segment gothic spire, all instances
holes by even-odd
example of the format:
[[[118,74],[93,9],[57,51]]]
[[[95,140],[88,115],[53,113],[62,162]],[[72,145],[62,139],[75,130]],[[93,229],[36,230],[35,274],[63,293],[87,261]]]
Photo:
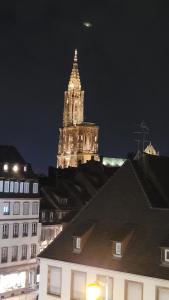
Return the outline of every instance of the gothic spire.
[[[81,90],[81,85],[79,72],[78,67],[78,54],[77,49],[75,49],[74,56],[73,65],[71,74],[68,86],[68,90]]]

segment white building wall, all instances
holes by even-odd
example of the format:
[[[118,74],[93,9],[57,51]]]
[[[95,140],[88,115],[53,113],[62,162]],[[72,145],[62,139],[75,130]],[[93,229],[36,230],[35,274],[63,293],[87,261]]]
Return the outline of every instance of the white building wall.
[[[113,278],[113,300],[125,300],[125,280],[135,281],[143,284],[143,300],[156,300],[156,287],[165,287],[169,289],[169,280],[165,280],[137,275],[133,274],[119,272],[100,268],[96,268],[82,265],[78,264],[75,264],[47,259],[40,258],[40,283],[39,296],[39,300],[50,300],[59,298],[61,300],[70,300],[71,282],[71,270],[86,272],[87,276],[87,285],[96,281],[96,276],[99,275],[109,276]],[[47,294],[48,272],[48,266],[53,266],[62,268],[62,278],[61,297],[57,297],[52,295]]]

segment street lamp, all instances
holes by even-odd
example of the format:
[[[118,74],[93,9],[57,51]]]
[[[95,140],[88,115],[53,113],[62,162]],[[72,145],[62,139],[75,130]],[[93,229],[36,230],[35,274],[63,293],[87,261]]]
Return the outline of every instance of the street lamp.
[[[101,294],[101,288],[98,282],[93,282],[95,283],[88,284],[86,290],[87,300],[98,300],[100,298]]]

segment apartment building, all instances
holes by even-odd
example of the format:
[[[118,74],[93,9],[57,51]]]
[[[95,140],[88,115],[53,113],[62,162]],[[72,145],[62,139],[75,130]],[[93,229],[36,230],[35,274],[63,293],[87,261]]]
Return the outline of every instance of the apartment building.
[[[34,288],[36,284],[37,268],[37,261],[36,257],[39,252],[39,245],[41,226],[39,222],[39,207],[40,203],[39,192],[39,185],[36,177],[31,168],[30,164],[26,163],[15,147],[11,146],[0,146],[0,299],[9,297],[20,294],[27,293],[29,289]]]

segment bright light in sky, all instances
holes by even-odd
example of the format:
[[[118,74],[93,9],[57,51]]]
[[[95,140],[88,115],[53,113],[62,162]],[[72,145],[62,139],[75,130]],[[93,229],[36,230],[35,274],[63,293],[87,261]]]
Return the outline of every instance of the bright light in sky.
[[[84,24],[83,25],[88,28],[92,27],[92,23],[91,23],[87,21],[82,23]]]

